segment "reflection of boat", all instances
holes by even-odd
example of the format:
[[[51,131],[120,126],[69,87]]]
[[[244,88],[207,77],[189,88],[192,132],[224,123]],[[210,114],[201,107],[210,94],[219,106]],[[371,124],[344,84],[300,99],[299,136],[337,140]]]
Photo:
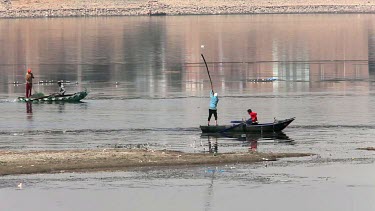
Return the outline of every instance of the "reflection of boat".
[[[269,141],[276,142],[293,142],[293,140],[283,132],[282,131],[280,132],[260,133],[229,133],[217,134],[219,133],[213,134],[207,134],[201,133],[201,138],[207,137],[211,137],[217,139],[234,139],[240,141],[246,142],[253,141],[260,141],[265,142]]]
[[[235,147],[246,147],[250,149],[248,150],[254,151],[258,151],[258,145],[273,144],[283,144],[294,145],[294,140],[288,137],[285,133],[281,132],[272,132],[268,133],[225,133],[207,134],[201,133],[201,140],[207,139],[208,143],[208,152],[213,153],[218,153],[218,148],[220,147],[222,151],[228,151],[228,149]]]
[[[200,126],[202,133],[262,133],[279,132],[281,131],[289,125],[295,118],[293,118],[295,117],[283,120],[276,120],[272,123],[254,124],[248,124],[248,122],[242,122],[238,123],[240,121],[233,121],[237,123],[239,124],[236,124],[231,125],[211,126]]]
[[[72,94],[66,95],[60,96],[62,95],[56,95],[54,94],[46,96],[42,96],[33,98],[19,97],[16,99],[20,102],[78,102],[83,99],[88,95],[88,92],[86,91],[82,91]]]
[[[244,134],[236,133],[227,133],[222,135],[229,138],[234,138],[240,141],[245,141],[249,142],[252,141],[256,141],[260,140],[265,141],[282,142],[293,142],[293,140],[288,137],[284,132],[271,132],[273,133],[254,134],[248,133]]]

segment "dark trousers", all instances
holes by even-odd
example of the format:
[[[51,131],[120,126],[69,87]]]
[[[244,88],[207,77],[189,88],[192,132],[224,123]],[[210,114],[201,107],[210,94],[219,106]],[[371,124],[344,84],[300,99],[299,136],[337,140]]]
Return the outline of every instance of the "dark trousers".
[[[30,83],[26,83],[26,98],[29,98],[31,95],[32,88],[32,84]]]
[[[209,115],[208,120],[209,122],[213,113],[214,116],[216,121],[217,119],[217,110],[215,110],[209,109]]]

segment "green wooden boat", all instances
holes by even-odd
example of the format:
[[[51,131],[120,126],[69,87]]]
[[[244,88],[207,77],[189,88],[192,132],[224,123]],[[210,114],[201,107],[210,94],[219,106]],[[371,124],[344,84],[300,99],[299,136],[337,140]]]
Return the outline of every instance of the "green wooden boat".
[[[248,124],[248,122],[236,121],[232,121],[232,123],[237,123],[235,124],[230,125],[208,126],[199,126],[203,133],[213,134],[216,133],[262,133],[279,132],[286,128],[295,118],[291,118],[282,120],[277,120],[271,123],[255,124]]]
[[[22,102],[31,102],[35,103],[50,102],[79,102],[83,99],[88,95],[88,92],[86,91],[82,91],[73,94],[63,95],[54,94],[46,96],[40,96],[27,98],[25,97],[19,97],[18,96],[17,101]]]

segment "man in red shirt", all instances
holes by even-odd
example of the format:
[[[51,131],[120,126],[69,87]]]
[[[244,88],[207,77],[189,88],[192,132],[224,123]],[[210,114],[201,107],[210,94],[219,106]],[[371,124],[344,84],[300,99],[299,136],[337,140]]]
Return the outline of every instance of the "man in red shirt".
[[[258,124],[257,113],[252,111],[253,110],[249,109],[247,111],[250,116],[251,120],[251,124]]]
[[[34,77],[32,71],[31,73],[31,69],[28,69],[25,77],[26,83],[26,98],[30,98],[31,97],[32,87],[32,81]]]

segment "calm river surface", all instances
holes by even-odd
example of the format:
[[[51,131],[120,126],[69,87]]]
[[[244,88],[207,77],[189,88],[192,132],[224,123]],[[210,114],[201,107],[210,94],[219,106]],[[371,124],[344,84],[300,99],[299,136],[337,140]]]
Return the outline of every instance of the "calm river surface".
[[[375,15],[350,14],[346,15],[247,15],[213,16],[139,17],[64,18],[48,19],[0,19],[0,150],[29,150],[128,147],[146,146],[150,148],[178,150],[186,152],[208,151],[208,142],[217,142],[219,152],[256,150],[260,152],[306,152],[319,154],[308,158],[283,159],[275,162],[246,165],[211,166],[170,169],[150,169],[131,172],[10,176],[0,177],[0,210],[220,210],[237,209],[298,211],[302,210],[375,210],[375,182],[374,152],[355,150],[359,147],[375,147]],[[214,89],[219,95],[219,125],[249,117],[245,111],[250,108],[256,111],[261,123],[292,117],[297,118],[280,136],[214,137],[201,136],[199,125],[207,124],[210,83],[200,53],[205,55],[211,74]],[[68,93],[86,89],[90,92],[82,104],[34,104],[28,109],[26,104],[14,102],[17,97],[25,94],[24,75],[27,68],[31,68],[35,76],[34,92],[52,93],[57,91],[57,84],[37,82],[55,80],[71,81],[65,87]],[[255,79],[276,78],[274,82],[254,82]],[[25,185],[22,190],[15,189],[20,181]]]

